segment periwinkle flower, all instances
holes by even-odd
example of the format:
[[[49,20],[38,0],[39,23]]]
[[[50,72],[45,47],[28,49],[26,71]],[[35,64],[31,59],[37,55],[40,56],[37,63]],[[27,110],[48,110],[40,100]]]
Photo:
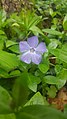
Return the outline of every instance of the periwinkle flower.
[[[36,36],[34,36],[29,38],[28,37],[27,41],[22,41],[19,43],[20,51],[22,54],[20,58],[22,61],[28,64],[30,64],[32,62],[35,64],[39,64],[41,62],[43,53],[46,52],[47,48],[46,50],[46,46],[45,43],[42,42],[38,44],[39,40],[38,42],[38,37]]]

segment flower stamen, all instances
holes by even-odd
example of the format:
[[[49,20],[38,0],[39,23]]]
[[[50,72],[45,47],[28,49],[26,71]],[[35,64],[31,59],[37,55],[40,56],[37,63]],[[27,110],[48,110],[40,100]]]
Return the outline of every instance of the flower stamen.
[[[34,53],[35,49],[33,48],[31,48],[30,51],[32,53]]]

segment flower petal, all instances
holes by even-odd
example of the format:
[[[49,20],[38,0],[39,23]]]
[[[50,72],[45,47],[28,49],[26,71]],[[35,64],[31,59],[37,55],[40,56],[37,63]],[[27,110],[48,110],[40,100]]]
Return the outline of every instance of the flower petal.
[[[46,50],[46,46],[45,43],[42,42],[37,46],[36,51],[42,53],[42,55],[45,51],[46,53],[47,48]]]
[[[35,48],[38,44],[38,37],[36,36],[35,36],[28,38],[28,40],[27,41],[30,47]]]
[[[29,50],[30,48],[29,44],[25,41],[21,41],[19,44],[20,52],[24,52]]]
[[[39,64],[40,63],[42,59],[42,55],[40,54],[34,53],[30,56],[32,57],[32,62],[36,64]]]
[[[31,62],[31,54],[28,50],[28,52],[22,54],[21,59],[22,61],[28,64],[32,63]]]

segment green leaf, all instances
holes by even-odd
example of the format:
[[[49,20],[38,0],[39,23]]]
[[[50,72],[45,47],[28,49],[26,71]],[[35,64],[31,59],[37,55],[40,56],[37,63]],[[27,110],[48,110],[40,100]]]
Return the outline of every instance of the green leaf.
[[[54,77],[56,76],[47,75],[49,76],[45,76],[43,79],[43,84],[44,82],[48,84],[53,84],[57,86],[58,88],[59,89],[63,87],[65,85],[66,81],[67,80],[60,79],[58,76]]]
[[[47,92],[48,90],[47,94],[50,96],[48,97],[55,98],[57,90],[56,87],[51,85],[50,88],[47,88]]]
[[[62,113],[64,112],[61,112],[53,108],[48,107],[50,106],[36,105],[31,105],[33,106],[28,106],[23,108],[21,113],[20,111],[17,115],[16,113],[16,118],[19,119],[67,119],[67,117]]]
[[[0,119],[16,119],[15,114],[11,113],[13,114],[2,114],[0,115]]]
[[[44,34],[37,26],[33,26],[29,29],[35,34],[33,35],[37,35],[40,34],[44,36]]]
[[[58,31],[51,29],[44,29],[41,31],[54,35],[58,35],[58,36],[62,35],[62,33]]]
[[[7,36],[2,34],[0,36],[0,40],[2,40],[6,42],[7,38]]]
[[[66,80],[59,79],[59,83],[56,85],[58,89],[60,89],[66,84]]]
[[[44,62],[39,64],[38,67],[42,73],[46,73],[48,71],[49,67],[49,60],[48,59],[44,59]]]
[[[18,59],[15,54],[8,53],[4,51],[0,51],[0,67],[1,67],[7,71],[9,71],[15,69],[17,66],[18,68]]]
[[[6,47],[9,47],[14,45],[18,43],[10,40],[7,40],[6,43]]]
[[[1,51],[4,47],[4,40],[2,40],[4,39],[0,40],[0,49]]]
[[[63,66],[61,65],[57,65],[59,64],[55,65],[55,71],[57,75],[58,75],[61,70],[62,70]]]
[[[0,31],[0,35],[5,35],[5,32],[1,30]]]
[[[50,39],[51,42],[50,42],[48,46],[48,50],[55,49],[56,49],[57,46],[62,44],[60,43],[61,42],[56,39]]]
[[[6,18],[6,12],[4,10],[0,10],[0,27],[4,27]]]
[[[45,82],[49,84],[58,84],[59,83],[58,78],[54,76],[49,75],[47,76],[46,76],[43,78],[43,82]]]
[[[64,30],[67,30],[67,14],[64,18],[63,22],[63,26]]]
[[[27,102],[28,94],[29,88],[28,90],[27,79],[27,74],[26,73],[22,73],[24,74],[20,75],[20,77],[18,77],[15,81],[12,92],[13,98],[15,102],[16,106],[17,107],[21,105],[23,105]]]
[[[30,89],[34,92],[38,91],[37,90],[37,84],[41,83],[40,82],[40,78],[33,75],[29,73],[28,76],[28,85],[29,89]]]
[[[62,45],[62,50],[66,52],[67,52],[67,43],[66,43]]]
[[[11,50],[11,51],[19,54],[20,52],[18,43],[16,46],[16,44],[14,45],[10,47],[9,46],[9,50]]]
[[[11,72],[10,75],[11,76],[16,76],[16,77],[20,75],[21,74],[19,70],[15,70]]]
[[[67,63],[67,51],[65,51],[65,49],[58,49],[58,48],[57,49],[54,49],[50,51],[52,54],[55,55],[57,58],[64,62]],[[67,49],[67,48],[66,48]]]
[[[61,70],[60,71],[57,76],[58,76],[58,78],[63,80],[67,80],[67,69],[64,68]]]
[[[19,27],[19,24],[17,23],[13,23],[12,26],[16,26]]]
[[[62,88],[65,84],[67,80],[67,69],[63,68],[58,72],[57,77],[59,80],[57,81],[61,81],[57,84],[58,89]]]
[[[41,92],[37,92],[25,105],[25,106],[32,105],[48,105],[48,103],[44,97],[39,93]]]
[[[53,14],[53,9],[50,8],[49,10],[51,17]]]
[[[28,10],[26,14],[25,13],[24,23],[27,29],[29,30],[32,26],[36,26],[42,19],[42,16],[38,16],[35,14],[33,14],[35,13]]]
[[[64,107],[64,114],[67,115],[67,103]]]
[[[5,88],[4,90],[4,88],[0,86],[0,114],[4,114],[7,113],[7,114],[11,112],[12,112],[11,105],[12,99],[8,92],[7,92]]]
[[[0,66],[0,78],[3,77],[4,78],[8,78],[9,76],[8,72],[6,71],[4,70],[6,69],[2,69]]]

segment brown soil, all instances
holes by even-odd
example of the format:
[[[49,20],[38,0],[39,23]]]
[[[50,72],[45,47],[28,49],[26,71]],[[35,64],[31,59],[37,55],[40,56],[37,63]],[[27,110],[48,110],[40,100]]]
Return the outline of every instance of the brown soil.
[[[64,86],[58,93],[56,98],[48,98],[48,102],[54,106],[56,108],[60,110],[64,110],[64,105],[67,104],[67,90]]]

